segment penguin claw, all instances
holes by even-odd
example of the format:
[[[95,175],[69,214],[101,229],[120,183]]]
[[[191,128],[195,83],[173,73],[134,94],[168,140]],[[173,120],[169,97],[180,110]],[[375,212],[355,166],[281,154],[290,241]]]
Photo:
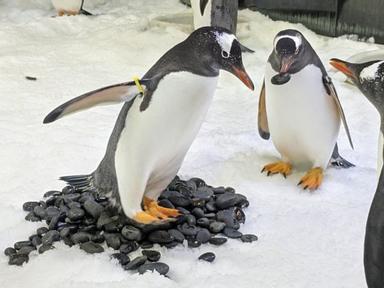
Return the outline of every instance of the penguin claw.
[[[278,162],[277,162],[265,165],[260,173],[267,172],[267,176],[278,174],[280,173],[281,174],[285,177],[283,178],[287,178],[287,176],[291,174],[292,170],[292,165],[286,162],[280,161]]]
[[[157,218],[163,220],[168,220],[172,217],[173,218],[181,215],[180,210],[168,208],[158,205],[156,201],[147,197],[144,197],[143,201],[144,207],[144,211]]]
[[[315,168],[313,168],[308,171],[306,175],[302,178],[298,184],[298,186],[303,186],[303,189],[306,190],[308,189],[312,191],[318,189],[322,182],[323,178],[323,169],[319,167]]]

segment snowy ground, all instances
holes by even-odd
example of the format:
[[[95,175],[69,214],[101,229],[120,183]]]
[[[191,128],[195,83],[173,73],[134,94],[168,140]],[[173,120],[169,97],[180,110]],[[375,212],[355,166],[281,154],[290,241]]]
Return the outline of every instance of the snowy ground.
[[[331,72],[347,116],[356,148],[353,152],[348,145],[345,132],[341,131],[339,143],[341,154],[356,164],[357,168],[346,170],[328,169],[323,187],[314,193],[303,192],[295,186],[303,172],[296,172],[286,180],[279,176],[268,178],[260,173],[261,167],[278,156],[271,142],[263,141],[258,135],[256,122],[258,91],[251,93],[232,75],[223,73],[209,114],[182,167],[181,175],[185,177],[200,176],[210,184],[232,186],[250,199],[251,205],[247,212],[247,221],[241,230],[259,235],[259,241],[250,245],[232,241],[219,248],[206,246],[196,249],[178,248],[171,250],[160,249],[164,260],[172,268],[168,279],[155,274],[140,275],[127,273],[117,263],[110,260],[107,253],[91,257],[78,249],[57,245],[57,249],[37,257],[32,256],[30,262],[23,267],[9,267],[6,256],[0,255],[0,288],[33,287],[206,287],[317,288],[364,287],[362,254],[365,220],[376,185],[376,159],[378,128],[378,115],[357,90],[345,83],[342,75]],[[96,108],[64,119],[47,126],[42,126],[42,119],[52,108],[77,95],[110,84],[126,81],[134,75],[142,75],[164,52],[187,36],[184,28],[176,25],[159,26],[150,20],[159,15],[191,11],[176,0],[109,0],[86,1],[85,9],[102,15],[95,17],[71,17],[51,18],[54,12],[47,0],[0,0],[0,162],[2,167],[0,171],[0,250],[28,237],[41,224],[27,223],[20,205],[27,200],[39,199],[45,191],[63,186],[56,179],[61,175],[88,173],[95,168],[103,154],[120,105]],[[280,30],[293,26],[304,33],[325,62],[332,57],[346,58],[357,52],[375,49],[379,45],[356,42],[344,38],[332,39],[316,35],[302,26],[273,21],[255,12],[241,10],[240,15],[249,19],[249,24],[241,24],[239,35],[242,42],[256,51],[254,55],[244,55],[245,65],[259,91],[265,62],[270,50],[273,36]],[[213,251],[218,255],[214,264],[197,262],[197,257],[205,251]],[[25,81],[26,75],[38,77],[37,81]]]

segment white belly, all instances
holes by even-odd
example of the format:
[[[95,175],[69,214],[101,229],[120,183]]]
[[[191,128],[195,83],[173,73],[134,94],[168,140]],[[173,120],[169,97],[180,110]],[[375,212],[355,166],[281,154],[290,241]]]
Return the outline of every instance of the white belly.
[[[383,147],[384,137],[382,132],[380,130],[379,139],[378,143],[379,143],[378,147],[378,151],[377,168],[377,173],[379,179],[381,171],[381,170],[383,166]]]
[[[201,15],[200,6],[200,0],[191,0],[191,4],[193,12],[193,14],[194,26],[195,30],[201,27],[207,26],[211,26],[211,16],[212,0],[209,0],[205,8],[203,15]]]
[[[299,72],[292,75],[290,81],[283,85],[273,85],[270,79],[278,73],[272,69],[271,64],[267,63],[265,80],[266,88],[266,106],[268,122],[272,140],[276,148],[279,152],[284,160],[297,165],[326,168],[332,153],[338,135],[340,124],[340,120],[336,105],[332,97],[327,94],[323,85],[321,70],[313,65],[309,65]]]
[[[160,83],[153,96],[149,107],[143,112],[138,111],[143,98],[136,98],[128,113],[125,124],[125,128],[121,134],[115,155],[115,168],[122,207],[127,216],[131,217],[141,209],[140,205],[144,194],[155,200],[163,190],[171,181],[178,171],[189,148],[197,134],[206,115],[216,88],[218,77],[203,77],[186,72],[170,73]]]
[[[77,13],[81,9],[82,1],[83,0],[52,0],[52,3],[56,10],[58,11],[75,12]]]

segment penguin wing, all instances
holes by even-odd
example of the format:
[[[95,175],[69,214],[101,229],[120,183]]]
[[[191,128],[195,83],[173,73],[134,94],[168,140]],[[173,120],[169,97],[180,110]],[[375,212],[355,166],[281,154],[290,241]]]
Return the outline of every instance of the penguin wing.
[[[259,98],[259,102],[258,119],[258,128],[260,136],[264,139],[267,140],[270,138],[270,134],[268,124],[267,114],[266,110],[265,93],[265,80],[263,80],[263,83]]]
[[[204,11],[207,5],[208,1],[209,0],[200,0],[200,11],[202,16],[204,15]]]
[[[338,109],[339,114],[346,132],[350,144],[353,150],[354,148],[348,125],[346,119],[345,114],[342,107],[338,96],[335,88],[330,77],[328,75],[323,77],[323,81],[325,88],[327,92],[334,100]]]
[[[134,81],[113,85],[98,89],[87,93],[70,100],[56,108],[52,111],[45,117],[43,122],[44,124],[53,122],[60,118],[69,114],[73,113],[90,108],[97,105],[104,104],[113,104],[123,102],[129,102],[137,96],[141,94],[146,94],[147,90],[147,85],[150,80],[139,80],[140,85],[136,85]]]

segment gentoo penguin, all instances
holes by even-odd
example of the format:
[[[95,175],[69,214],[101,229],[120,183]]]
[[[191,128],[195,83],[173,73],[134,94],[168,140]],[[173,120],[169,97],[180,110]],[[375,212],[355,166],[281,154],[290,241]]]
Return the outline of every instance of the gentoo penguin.
[[[52,3],[56,10],[59,16],[68,15],[78,15],[76,14],[92,15],[92,14],[83,9],[84,0],[52,0]]]
[[[369,288],[380,288],[384,287],[384,173],[381,164],[378,171],[381,171],[377,188],[370,210],[366,227],[364,260],[366,279]],[[378,111],[381,117],[381,136],[384,132],[384,61],[379,60],[356,64],[351,63],[336,59],[332,59],[330,63],[336,68],[352,79],[354,83],[374,106]],[[382,143],[378,158],[382,160],[384,151]]]
[[[95,171],[87,176],[72,176],[60,178],[79,189],[89,187],[108,197],[113,205],[124,212],[126,216],[144,224],[156,222],[179,214],[177,210],[164,208],[157,205],[156,201],[159,195],[176,175],[188,150],[200,128],[207,112],[215,92],[220,70],[225,70],[235,75],[250,89],[254,89],[252,81],[244,69],[240,44],[234,35],[226,29],[217,27],[203,27],[193,32],[188,38],[165,53],[140,80],[113,85],[90,92],[69,101],[55,109],[44,119],[44,123],[52,122],[68,114],[106,102],[126,102],[121,110],[110,138],[105,156]]]
[[[343,122],[352,147],[352,143],[342,108],[333,84],[317,54],[302,34],[295,30],[285,30],[278,33],[274,40],[274,47],[266,65],[265,78],[262,88],[259,101],[259,113],[258,117],[259,131],[262,138],[267,139],[271,137],[275,147],[281,155],[282,161],[266,165],[263,169],[268,175],[280,173],[285,177],[290,174],[293,166],[301,166],[311,168],[299,183],[303,188],[313,190],[319,187],[323,178],[323,173],[333,155],[340,166],[348,167],[352,165],[338,155],[336,143],[340,125],[340,118]]]

